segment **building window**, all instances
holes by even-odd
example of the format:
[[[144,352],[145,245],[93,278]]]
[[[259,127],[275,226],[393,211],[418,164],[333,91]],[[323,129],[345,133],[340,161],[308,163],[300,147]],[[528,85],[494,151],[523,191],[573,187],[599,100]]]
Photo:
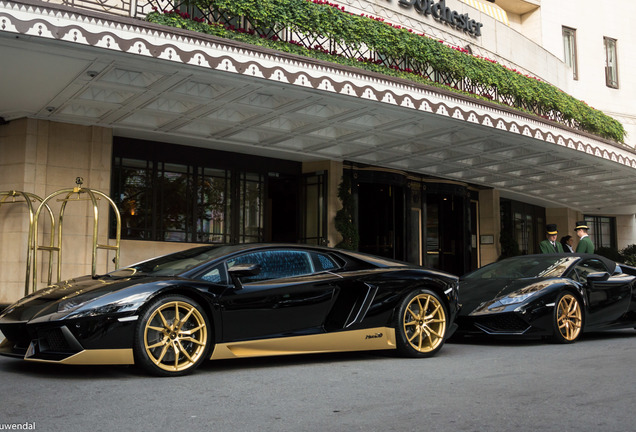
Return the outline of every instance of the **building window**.
[[[589,228],[588,233],[594,244],[596,251],[600,248],[608,248],[617,249],[616,229],[616,218],[609,217],[585,215],[584,218],[587,223]]]
[[[198,241],[208,243],[228,243],[230,240],[231,226],[229,215],[231,206],[231,187],[232,185],[230,173],[223,169],[201,168],[201,174],[197,180],[196,216]]]
[[[275,159],[159,143],[115,137],[113,147],[112,178],[112,195],[122,217],[122,239],[222,244],[266,241],[265,235],[266,215],[271,219],[280,216],[275,208],[266,209],[267,178],[269,172],[279,172],[291,176],[300,174],[300,164]]]
[[[327,222],[326,207],[327,185],[327,174],[325,170],[320,172],[308,173],[303,176],[303,206],[305,210],[303,214],[302,235],[302,243],[318,245],[327,245]]]
[[[606,61],[605,67],[606,85],[612,88],[618,88],[618,77],[617,54],[617,41],[614,39],[608,37],[604,37],[604,45]]]
[[[576,37],[576,30],[571,28],[566,27],[562,27],[562,31],[564,50],[564,59],[566,64],[572,69],[573,75],[573,80],[578,80],[578,67],[577,60]]]
[[[229,209],[231,202],[228,192],[231,186],[230,173],[226,170],[152,160],[135,159],[115,156],[113,165],[114,195],[122,217],[122,238],[129,239],[206,243],[226,243],[230,241]]]
[[[502,257],[540,253],[539,244],[545,238],[545,208],[517,201],[502,198],[500,201],[501,221],[501,235]]]
[[[264,176],[260,174],[244,172],[240,174],[240,205],[239,242],[243,243],[263,241],[263,218],[264,188]]]

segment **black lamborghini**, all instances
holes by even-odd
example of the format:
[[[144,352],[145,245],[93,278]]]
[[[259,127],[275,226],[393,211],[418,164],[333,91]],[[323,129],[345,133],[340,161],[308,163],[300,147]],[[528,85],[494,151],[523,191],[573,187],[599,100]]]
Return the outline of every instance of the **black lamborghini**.
[[[462,309],[457,319],[458,335],[484,335],[514,337],[547,337],[558,343],[571,343],[577,341],[584,332],[636,327],[636,268],[620,264],[597,255],[585,254],[544,254],[513,257],[485,266],[460,278]]]
[[[427,357],[436,354],[455,328],[454,322],[458,309],[458,278],[444,273],[364,254],[334,249],[297,245],[253,244],[228,246],[203,246],[156,258],[97,277],[86,276],[61,282],[33,293],[5,309],[0,315],[0,331],[6,336],[0,347],[0,354],[34,361],[70,364],[136,364],[155,375],[172,376],[190,373],[205,360],[306,353],[394,349],[406,357]]]

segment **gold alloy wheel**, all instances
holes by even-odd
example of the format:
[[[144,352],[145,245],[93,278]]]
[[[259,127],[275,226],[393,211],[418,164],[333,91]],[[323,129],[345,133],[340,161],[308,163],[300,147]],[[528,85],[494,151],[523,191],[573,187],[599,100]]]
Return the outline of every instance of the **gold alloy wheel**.
[[[182,371],[194,366],[204,353],[208,336],[205,320],[197,308],[189,303],[181,301],[173,301],[160,305],[152,314],[145,325],[144,334],[145,350],[151,362],[161,369],[172,372]]]
[[[579,302],[572,294],[565,294],[559,301],[557,308],[557,324],[558,330],[563,338],[568,341],[575,341],[581,332],[582,314]]]
[[[444,307],[436,297],[427,293],[423,293],[418,295],[412,299],[406,307],[403,319],[403,327],[406,338],[411,347],[420,352],[429,352],[434,350],[443,342],[446,328],[446,319]]]

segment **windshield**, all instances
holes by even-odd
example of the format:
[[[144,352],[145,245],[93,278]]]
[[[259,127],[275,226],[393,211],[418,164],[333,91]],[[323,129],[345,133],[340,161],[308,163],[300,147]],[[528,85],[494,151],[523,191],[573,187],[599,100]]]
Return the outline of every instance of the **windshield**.
[[[140,274],[158,276],[175,275],[183,273],[211,260],[224,255],[231,251],[231,247],[227,246],[203,246],[155,258],[126,267],[108,274],[112,277],[128,277]]]
[[[540,278],[561,277],[574,261],[578,261],[580,257],[572,256],[563,257],[550,255],[533,255],[531,256],[522,256],[510,258],[494,263],[490,264],[464,276],[463,279],[505,279],[528,278]]]

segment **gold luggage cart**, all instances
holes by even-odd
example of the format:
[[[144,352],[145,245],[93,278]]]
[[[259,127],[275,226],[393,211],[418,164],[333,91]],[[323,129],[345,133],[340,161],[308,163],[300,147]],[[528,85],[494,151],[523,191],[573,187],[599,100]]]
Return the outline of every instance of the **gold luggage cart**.
[[[37,287],[37,251],[49,251],[49,285],[51,281],[52,263],[53,254],[57,253],[57,282],[61,281],[61,270],[63,259],[62,239],[64,215],[68,202],[91,201],[93,212],[92,247],[92,263],[91,276],[97,276],[97,249],[103,249],[115,252],[114,262],[116,271],[119,267],[121,228],[121,218],[119,210],[111,198],[100,191],[82,187],[83,179],[78,177],[74,188],[59,190],[48,195],[41,203],[34,215],[33,222],[31,249],[33,253],[32,262],[32,290],[35,291]],[[51,227],[52,240],[57,232],[57,246],[53,239],[48,245],[38,245],[38,221],[40,214],[44,209],[49,208],[48,203],[52,198],[61,197],[56,200],[62,203],[56,225],[53,220]],[[116,217],[116,233],[115,244],[99,243],[98,238],[99,215],[98,202],[102,198],[108,202]]]

